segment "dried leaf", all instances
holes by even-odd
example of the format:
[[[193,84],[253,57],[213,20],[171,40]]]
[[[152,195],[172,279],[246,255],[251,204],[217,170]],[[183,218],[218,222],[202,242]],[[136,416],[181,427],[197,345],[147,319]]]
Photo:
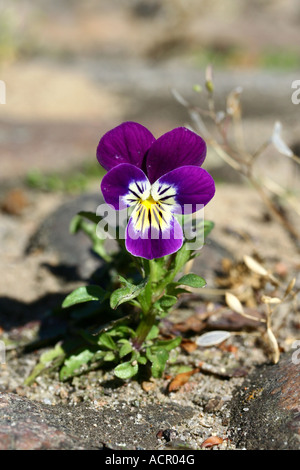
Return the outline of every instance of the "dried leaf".
[[[217,330],[216,331],[212,331],[204,334],[199,337],[196,341],[197,345],[201,347],[208,347],[220,344],[231,336],[231,333],[227,331]]]
[[[293,153],[292,151],[283,140],[281,136],[282,127],[281,122],[277,121],[274,126],[273,133],[271,137],[271,141],[279,153],[289,157],[293,157]]]
[[[278,304],[282,302],[282,300],[280,298],[276,297],[272,297],[264,295],[261,297],[261,301],[264,303],[269,304]]]
[[[171,91],[174,97],[179,103],[185,107],[189,107],[189,104],[185,99],[176,89],[172,89]]]
[[[244,315],[244,310],[242,305],[238,298],[236,296],[229,292],[228,291],[225,295],[225,299],[228,306],[234,311],[242,315]]]
[[[284,298],[288,296],[289,294],[293,289],[296,282],[296,278],[293,278],[289,283],[286,289],[283,298],[284,296]]]
[[[265,319],[257,318],[253,316],[246,313],[245,312],[242,305],[237,297],[232,294],[228,292],[225,296],[227,305],[234,311],[239,314],[248,319],[263,322],[267,321]]]
[[[185,383],[187,383],[191,376],[200,371],[199,370],[198,368],[189,371],[177,374],[173,380],[170,383],[168,387],[168,391],[170,392],[175,391],[182,387]]]
[[[272,352],[272,359],[274,364],[275,364],[279,361],[280,355],[279,349],[278,345],[277,340],[274,334],[270,328],[268,328],[266,333],[267,337],[268,343]]]
[[[243,90],[240,86],[235,89],[228,95],[227,100],[226,110],[228,114],[233,116],[235,117],[239,117],[241,112],[240,96]]]
[[[246,265],[250,270],[262,276],[267,276],[268,274],[267,270],[257,261],[253,258],[247,255],[246,254],[243,258]]]
[[[174,331],[178,331],[182,333],[190,331],[197,333],[201,331],[205,328],[206,324],[200,317],[199,319],[199,315],[195,314],[196,315],[192,315],[189,317],[183,322],[178,323],[174,324],[173,329]]]
[[[25,193],[22,189],[15,188],[7,193],[1,205],[1,210],[6,213],[8,214],[15,215],[21,215],[24,209],[29,205],[29,201]]]
[[[184,351],[188,353],[192,353],[198,346],[196,342],[183,338],[180,344],[180,346]]]
[[[216,445],[220,445],[223,441],[223,438],[216,436],[212,436],[208,438],[201,444],[202,449],[203,448],[208,448],[212,447]]]

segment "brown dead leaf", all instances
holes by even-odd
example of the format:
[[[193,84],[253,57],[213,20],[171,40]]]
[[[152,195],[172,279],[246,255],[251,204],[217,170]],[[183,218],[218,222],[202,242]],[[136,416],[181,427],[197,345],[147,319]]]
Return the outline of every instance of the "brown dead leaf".
[[[187,383],[191,376],[200,371],[199,370],[198,368],[197,368],[190,371],[177,374],[173,380],[170,383],[168,387],[168,390],[169,392],[176,391],[180,388],[186,383]]]
[[[223,441],[223,438],[216,436],[212,436],[208,438],[201,444],[202,449],[203,448],[208,448],[212,447],[216,445],[220,445]]]
[[[173,325],[173,330],[178,331],[182,333],[185,333],[189,331],[196,333],[198,333],[202,331],[206,326],[206,321],[202,321],[204,320],[197,314],[194,314],[187,318],[184,322],[180,322]]]
[[[18,188],[15,188],[8,192],[2,202],[1,207],[2,211],[8,214],[15,215],[21,215],[21,214],[25,208],[29,205],[29,202],[27,197],[23,190]]]
[[[190,354],[191,353],[196,349],[197,349],[198,345],[193,341],[189,340],[185,338],[183,338],[181,342],[180,347],[186,352]]]

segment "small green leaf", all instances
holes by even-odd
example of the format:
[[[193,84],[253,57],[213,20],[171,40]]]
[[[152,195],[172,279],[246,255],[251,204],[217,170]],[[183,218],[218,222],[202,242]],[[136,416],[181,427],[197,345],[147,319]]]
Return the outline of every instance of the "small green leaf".
[[[169,354],[167,350],[162,348],[147,348],[146,353],[146,355],[149,360],[152,364],[151,369],[152,375],[155,379],[161,377],[164,371],[166,363],[169,357]]]
[[[168,351],[172,351],[171,350],[176,348],[181,342],[182,338],[179,336],[178,336],[174,338],[173,339],[161,341],[157,341],[155,345],[152,347],[153,351],[156,347],[162,348]]]
[[[114,374],[119,378],[124,379],[122,380],[128,379],[132,377],[137,374],[138,370],[138,365],[137,361],[129,361],[121,364],[117,366],[114,370]]]
[[[72,219],[69,228],[69,230],[71,234],[75,234],[80,230],[81,222],[82,221],[81,216],[77,214]]]
[[[167,295],[164,295],[159,299],[155,302],[154,307],[158,308],[159,309],[166,309],[170,308],[177,303],[177,299],[175,296],[169,295],[165,294]]]
[[[206,220],[204,222],[204,239],[208,238],[207,237],[214,227],[214,222]]]
[[[135,298],[142,292],[145,287],[146,283],[146,281],[142,281],[140,284],[136,285],[130,283],[125,280],[124,281],[126,282],[126,286],[120,288],[116,290],[111,294],[110,301],[110,305],[112,309],[116,309],[118,306]]]
[[[187,249],[186,245],[184,244],[180,250],[176,253],[176,255],[174,263],[174,275],[180,272],[180,271],[190,258],[192,253],[191,251]]]
[[[147,362],[147,358],[144,356],[139,356],[137,359],[137,360],[140,364],[145,365]]]
[[[94,354],[93,352],[87,349],[82,351],[79,354],[70,356],[69,358],[65,360],[64,366],[61,368],[60,373],[60,378],[61,380],[65,380],[76,375],[80,372],[80,368],[84,365],[86,364],[93,358]]]
[[[65,298],[62,304],[62,308],[66,308],[76,304],[83,303],[89,301],[98,301],[102,302],[107,296],[107,292],[99,286],[95,285],[86,286],[80,287],[76,289]]]
[[[104,361],[110,362],[115,360],[116,359],[116,355],[111,351],[108,351],[105,355],[103,359],[104,359]]]
[[[159,328],[155,325],[154,324],[146,337],[147,338],[144,340],[148,341],[146,340],[151,340],[157,338],[157,337],[159,333]]]
[[[43,363],[41,364],[46,365],[50,363],[56,358],[59,356],[66,354],[60,344],[57,344],[54,348],[50,350],[43,353],[40,358],[40,363]]]
[[[107,347],[108,349],[115,350],[116,350],[117,347],[116,344],[112,338],[109,333],[104,332],[100,334],[98,338],[98,344]]]
[[[94,212],[86,211],[80,211],[78,214],[78,215],[87,219],[95,224],[97,224],[101,221],[103,217],[101,216],[96,215]]]
[[[121,359],[122,358],[128,354],[134,349],[129,341],[122,340],[124,341],[119,351],[119,355]]]
[[[74,234],[81,230],[89,237],[92,242],[93,249],[95,253],[96,253],[107,262],[111,262],[111,257],[106,251],[104,247],[105,239],[98,238],[97,229],[97,224],[101,219],[101,217],[89,212],[81,212],[74,217],[71,222],[70,227],[70,232]],[[89,219],[91,221],[84,220],[84,217]]]
[[[47,351],[41,355],[39,363],[35,367],[31,374],[24,380],[24,385],[29,385],[33,383],[36,378],[43,373],[54,369],[63,363],[65,357],[65,353],[63,349],[62,349],[60,345],[56,345],[54,349]]]
[[[141,292],[138,297],[138,302],[139,300],[142,309],[144,313],[148,312],[151,306],[152,298],[152,289],[151,284],[152,283],[148,282],[144,289]]]
[[[178,287],[180,283],[176,282],[172,282],[167,285],[166,290],[167,294],[173,297],[176,297],[181,294],[186,293],[190,293],[189,291],[183,288]]]
[[[131,328],[125,325],[121,325],[117,327],[116,330],[117,333],[123,335],[121,336],[128,335],[131,337],[134,337],[135,335],[135,331]]]
[[[183,285],[184,285],[195,288],[201,288],[205,286],[206,285],[206,281],[201,277],[195,274],[191,273],[183,276],[178,280],[178,284]]]

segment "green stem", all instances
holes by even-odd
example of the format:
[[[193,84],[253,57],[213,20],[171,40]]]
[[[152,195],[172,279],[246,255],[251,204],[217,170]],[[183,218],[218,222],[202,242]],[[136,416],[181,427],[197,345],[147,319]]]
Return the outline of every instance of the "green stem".
[[[136,337],[133,342],[135,348],[138,350],[141,348],[144,341],[152,327],[155,323],[156,319],[156,313],[153,309],[153,305],[155,301],[155,284],[157,281],[157,272],[155,260],[149,260],[147,268],[149,279],[147,285],[145,289],[145,294],[143,300],[139,298],[142,308],[143,312],[141,315],[141,320],[136,331]]]
[[[133,341],[133,346],[134,344],[135,349],[140,350],[146,338],[152,327],[155,323],[156,319],[156,312],[152,310],[151,310],[145,315],[144,315],[136,331],[136,336]]]

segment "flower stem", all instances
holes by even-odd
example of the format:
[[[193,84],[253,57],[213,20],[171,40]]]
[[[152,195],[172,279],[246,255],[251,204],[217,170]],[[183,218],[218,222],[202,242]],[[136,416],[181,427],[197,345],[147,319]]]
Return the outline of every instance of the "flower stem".
[[[133,341],[133,345],[135,349],[140,350],[146,338],[152,327],[155,323],[156,319],[156,312],[152,310],[150,310],[147,314],[142,317],[141,322],[140,322],[136,331],[136,336]]]
[[[156,312],[153,308],[153,305],[156,299],[155,296],[155,287],[154,285],[157,281],[157,269],[156,264],[154,259],[148,261],[147,271],[149,278],[147,285],[145,289],[145,301],[141,304],[143,312],[141,315],[141,320],[137,328],[136,332],[136,336],[133,342],[134,347],[138,350],[141,348],[144,341],[152,327],[155,323],[156,319]]]

